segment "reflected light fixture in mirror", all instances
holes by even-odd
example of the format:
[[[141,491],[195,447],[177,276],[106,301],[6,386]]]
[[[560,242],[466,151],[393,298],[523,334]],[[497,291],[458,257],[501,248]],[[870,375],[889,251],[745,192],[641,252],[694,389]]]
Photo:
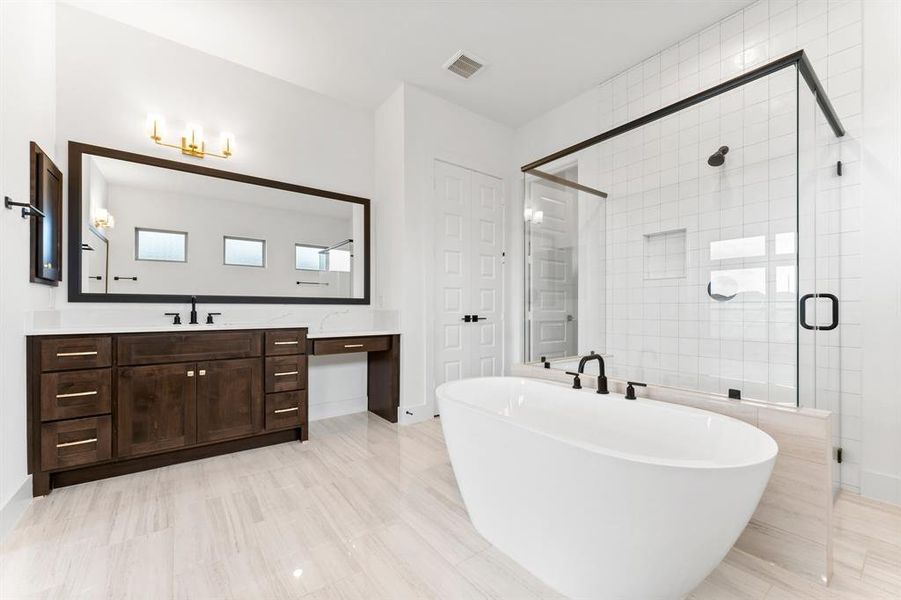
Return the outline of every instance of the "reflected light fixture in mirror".
[[[543,211],[539,210],[534,210],[531,208],[526,208],[524,212],[524,221],[539,225],[543,222]]]
[[[93,224],[96,229],[112,229],[115,225],[115,220],[112,214],[106,208],[97,208],[94,212]]]
[[[206,149],[202,126],[189,122],[179,144],[171,144],[163,141],[165,122],[161,116],[153,114],[148,114],[146,124],[146,131],[151,140],[158,145],[180,150],[183,155],[201,158],[208,156],[214,156],[220,158],[229,158],[234,153],[235,141],[235,134],[228,132],[220,133],[220,141],[221,153],[212,152]]]

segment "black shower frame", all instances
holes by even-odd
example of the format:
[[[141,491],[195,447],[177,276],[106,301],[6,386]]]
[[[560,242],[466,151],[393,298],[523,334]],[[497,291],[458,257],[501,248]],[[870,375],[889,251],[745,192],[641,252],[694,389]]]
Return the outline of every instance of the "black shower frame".
[[[845,130],[809,60],[804,50],[799,50],[719,84],[602,133],[577,143],[532,162],[522,166],[520,171],[527,173],[542,166],[673,114],[791,66],[795,66],[811,90],[828,123],[837,137],[844,136]]]

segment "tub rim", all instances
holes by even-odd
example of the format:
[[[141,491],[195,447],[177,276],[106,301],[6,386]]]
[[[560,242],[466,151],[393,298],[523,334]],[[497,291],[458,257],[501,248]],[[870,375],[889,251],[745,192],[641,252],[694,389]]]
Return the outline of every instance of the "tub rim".
[[[493,420],[541,435],[545,437],[585,451],[629,462],[668,468],[698,470],[723,470],[749,468],[774,462],[779,452],[778,443],[768,433],[757,427],[739,419],[719,413],[685,405],[644,398],[628,401],[620,394],[612,393],[599,401],[608,401],[637,402],[642,405],[679,412],[686,412],[721,419],[735,423],[740,427],[753,429],[756,435],[763,436],[764,444],[768,447],[761,451],[765,455],[762,459],[744,461],[728,464],[704,464],[692,460],[657,457],[620,451],[594,443],[576,440],[529,425],[508,419],[484,407],[449,396],[446,388],[459,384],[476,382],[481,380],[525,382],[566,392],[579,393],[579,391],[566,389],[566,384],[539,379],[520,376],[490,376],[456,380],[443,383],[436,388],[436,396],[440,402],[447,400],[461,407],[486,416]]]

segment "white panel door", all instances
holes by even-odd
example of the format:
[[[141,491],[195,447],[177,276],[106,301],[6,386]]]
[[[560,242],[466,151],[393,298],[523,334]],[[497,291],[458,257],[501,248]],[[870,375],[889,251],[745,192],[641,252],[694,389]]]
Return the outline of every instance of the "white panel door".
[[[499,179],[436,160],[435,165],[435,300],[436,304],[434,339],[435,357],[434,382],[436,386],[451,380],[480,376],[501,375],[503,368],[503,183]],[[465,321],[464,317],[478,316],[478,321]]]
[[[571,356],[577,354],[576,323],[577,314],[576,239],[573,228],[575,221],[576,196],[571,190],[539,181],[531,182],[532,211],[541,211],[543,217],[540,223],[529,223],[530,295],[529,301],[530,315],[530,351],[532,360],[537,360],[540,356],[553,357]]]
[[[470,313],[469,299],[472,278],[472,263],[470,259],[472,202],[472,175],[470,171],[436,160],[435,175],[435,236],[436,260],[435,269],[436,295],[434,343],[435,351],[435,385],[470,376],[468,349],[471,345],[471,324],[463,322],[463,316]]]
[[[470,254],[472,279],[470,304],[472,313],[478,317],[478,321],[470,325],[473,335],[472,350],[470,354],[472,363],[470,373],[474,376],[492,376],[502,374],[503,356],[503,222],[503,183],[496,178],[473,172],[472,177],[473,183],[472,214],[471,218],[472,246]]]

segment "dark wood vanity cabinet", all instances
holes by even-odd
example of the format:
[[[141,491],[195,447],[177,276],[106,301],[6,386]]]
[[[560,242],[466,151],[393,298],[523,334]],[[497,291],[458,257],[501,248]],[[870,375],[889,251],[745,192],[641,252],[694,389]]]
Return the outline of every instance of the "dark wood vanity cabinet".
[[[130,367],[122,367],[117,370],[117,456],[126,457],[185,447],[195,443],[197,438],[196,399],[196,365],[192,363]]]
[[[263,428],[264,414],[262,386],[262,369],[260,360],[252,358],[203,362],[197,364],[197,433],[199,442],[213,441],[252,435],[260,432]]]
[[[294,329],[53,336],[28,336],[28,431],[29,471],[33,476],[33,495],[47,494],[52,488],[258,446],[308,438],[306,329]]]
[[[94,335],[31,336],[27,337],[28,432],[28,470],[33,476],[33,494],[47,494],[53,488],[270,444],[308,439],[308,356],[365,352],[368,356],[368,410],[393,423],[397,423],[400,385],[400,335],[377,335],[308,339],[306,328],[264,330],[204,331]]]

